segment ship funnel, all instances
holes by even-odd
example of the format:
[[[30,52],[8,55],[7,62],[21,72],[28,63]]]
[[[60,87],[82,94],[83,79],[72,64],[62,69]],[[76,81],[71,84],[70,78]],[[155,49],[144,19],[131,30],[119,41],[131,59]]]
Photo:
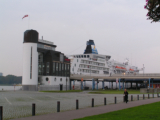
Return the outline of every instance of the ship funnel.
[[[84,52],[84,54],[98,54],[98,52],[95,46],[94,40],[90,40],[86,42],[86,48]]]

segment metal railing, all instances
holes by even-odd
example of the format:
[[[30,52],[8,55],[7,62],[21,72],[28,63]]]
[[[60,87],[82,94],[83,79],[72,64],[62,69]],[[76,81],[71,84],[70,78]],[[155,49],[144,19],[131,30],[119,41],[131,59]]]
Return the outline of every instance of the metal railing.
[[[156,77],[160,78],[160,73],[153,73],[139,74],[115,74],[111,75],[107,74],[109,75],[94,74],[92,73],[91,75],[81,74],[71,74],[70,76],[71,80],[73,78],[84,78],[88,79],[97,78],[105,79],[106,78],[112,78],[116,77],[117,78],[121,77],[125,78],[126,76],[126,78],[131,77],[135,78],[133,77],[137,78],[135,77],[141,77],[139,78],[143,77],[141,78],[145,77],[143,78],[147,77],[148,78],[152,78]]]
[[[137,74],[114,74],[111,76],[125,76],[132,77],[136,76],[141,77],[160,77],[160,73],[148,73],[142,74],[144,73],[140,74],[141,73]]]

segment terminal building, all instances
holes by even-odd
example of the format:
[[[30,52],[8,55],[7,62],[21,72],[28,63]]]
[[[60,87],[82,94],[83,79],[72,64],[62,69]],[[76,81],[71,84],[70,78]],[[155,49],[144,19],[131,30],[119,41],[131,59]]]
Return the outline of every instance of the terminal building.
[[[52,42],[41,39],[39,39],[39,33],[35,30],[27,30],[24,32],[23,51],[23,70],[22,85],[22,89],[25,90],[29,90],[33,91],[40,90],[65,90],[70,89],[71,85],[70,87],[70,60],[62,53],[58,51],[56,51],[56,47],[58,47]]]

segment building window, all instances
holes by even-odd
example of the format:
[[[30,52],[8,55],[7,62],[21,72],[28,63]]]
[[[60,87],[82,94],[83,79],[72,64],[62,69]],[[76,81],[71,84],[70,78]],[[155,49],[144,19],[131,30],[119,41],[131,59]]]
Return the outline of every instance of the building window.
[[[67,64],[67,76],[70,76],[70,70],[69,67],[70,69],[70,64]]]
[[[56,63],[56,74],[58,77],[58,63]]]
[[[86,55],[84,55],[84,58],[86,58]]]
[[[45,65],[46,64],[42,63],[43,68],[41,69],[43,69],[42,72],[43,72],[42,75],[45,75]]]
[[[87,58],[89,58],[89,55],[87,55]]]
[[[53,64],[53,75],[57,75],[55,73],[56,66],[56,63],[54,61]]]
[[[62,76],[64,76],[64,64],[62,62],[61,66],[62,64]]]
[[[61,63],[59,63],[59,76],[61,76]]]
[[[67,64],[65,64],[65,77],[67,74]]]
[[[40,61],[38,64],[38,75],[42,75],[42,69],[43,71],[42,64]]]
[[[43,75],[43,54],[41,52],[38,56],[38,75]]]
[[[49,72],[50,67],[50,63],[48,61],[46,64],[46,75],[49,75],[50,70]]]

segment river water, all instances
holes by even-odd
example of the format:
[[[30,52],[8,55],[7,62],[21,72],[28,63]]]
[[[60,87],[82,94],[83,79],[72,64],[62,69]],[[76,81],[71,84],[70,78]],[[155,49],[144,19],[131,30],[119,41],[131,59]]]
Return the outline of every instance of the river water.
[[[3,88],[4,91],[9,90],[21,90],[22,88],[22,86],[14,86],[16,87],[12,86],[4,86],[0,85],[0,92]]]

